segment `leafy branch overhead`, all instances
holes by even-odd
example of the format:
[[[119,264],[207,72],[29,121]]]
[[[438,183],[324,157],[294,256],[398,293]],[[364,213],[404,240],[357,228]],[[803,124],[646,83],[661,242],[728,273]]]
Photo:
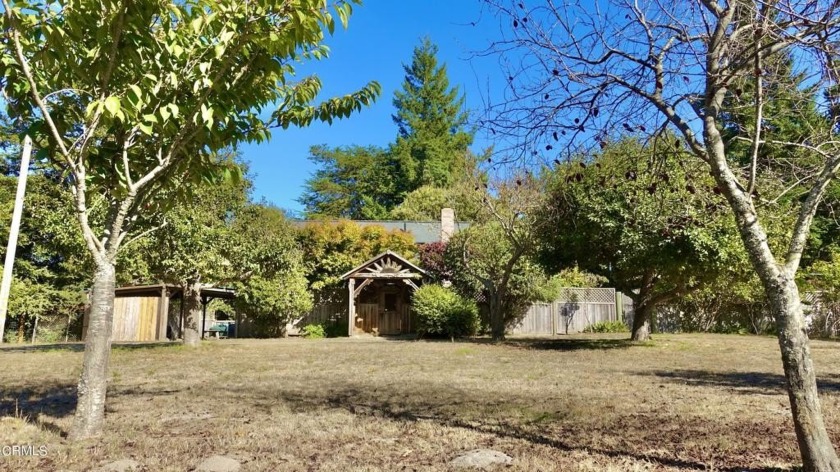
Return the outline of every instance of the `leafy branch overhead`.
[[[267,140],[271,127],[306,126],[314,120],[329,122],[347,116],[374,101],[381,89],[374,81],[357,91],[315,104],[322,82],[314,76],[292,81],[296,61],[326,58],[329,49],[323,44],[325,32],[334,30],[336,14],[344,26],[352,10],[350,2],[339,1],[331,6],[324,0],[302,0],[280,4],[193,0],[182,2],[76,2],[56,5],[38,1],[4,1],[3,25],[8,40],[2,52],[2,77],[12,118],[29,123],[28,133],[48,136],[53,162],[71,176],[77,192],[85,192],[89,184],[103,184],[114,201],[126,202],[128,208],[145,199],[143,195],[166,181],[207,179],[220,170],[205,155],[236,143]],[[88,243],[101,251],[107,241],[96,239]]]

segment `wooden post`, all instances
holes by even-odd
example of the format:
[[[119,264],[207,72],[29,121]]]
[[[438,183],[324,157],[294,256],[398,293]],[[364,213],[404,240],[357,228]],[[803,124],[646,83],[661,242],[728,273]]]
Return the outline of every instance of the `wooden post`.
[[[175,339],[183,339],[184,325],[185,320],[184,319],[184,300],[185,300],[183,288],[180,289],[181,296],[180,300],[179,317],[179,332]]]
[[[69,332],[71,321],[72,312],[68,310],[67,325],[66,324],[65,339],[65,343],[68,342],[69,338]]]
[[[623,296],[622,292],[615,291],[615,303],[616,321],[624,321],[623,310]]]
[[[36,336],[38,325],[39,316],[36,313],[35,317],[31,342],[33,345],[36,341]]]
[[[169,310],[169,295],[167,286],[164,284],[161,289],[161,293],[158,308],[158,323],[156,340],[162,340],[166,339]]]
[[[353,337],[355,334],[355,279],[351,278],[348,281],[348,336]]]
[[[551,316],[551,325],[552,335],[557,335],[557,304],[556,300],[551,302],[551,306],[550,310]]]
[[[12,280],[13,273],[13,269],[20,223],[24,201],[27,178],[32,146],[32,140],[28,135],[24,138],[21,156],[21,164],[20,168],[9,236],[3,269],[2,279],[0,282],[0,344],[2,344],[4,339],[4,331],[8,307],[8,302]]]
[[[204,339],[205,326],[206,320],[206,310],[208,301],[206,297],[201,297],[202,309],[202,313],[201,334],[200,339]]]

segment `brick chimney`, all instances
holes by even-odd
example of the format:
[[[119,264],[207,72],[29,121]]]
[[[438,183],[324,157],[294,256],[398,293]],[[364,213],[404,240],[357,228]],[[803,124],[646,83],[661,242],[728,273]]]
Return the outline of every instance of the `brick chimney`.
[[[453,208],[443,208],[441,211],[441,231],[440,238],[441,242],[448,243],[451,237],[455,232],[455,216]]]

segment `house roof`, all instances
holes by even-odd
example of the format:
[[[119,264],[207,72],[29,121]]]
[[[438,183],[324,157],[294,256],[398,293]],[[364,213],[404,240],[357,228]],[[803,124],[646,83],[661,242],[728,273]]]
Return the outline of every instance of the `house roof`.
[[[410,233],[414,238],[415,242],[419,244],[425,244],[441,241],[441,221],[414,221],[392,220],[297,220],[293,224],[301,226],[308,224],[327,223],[336,223],[340,221],[351,221],[361,226],[381,226],[389,230],[398,230]],[[470,226],[470,223],[465,221],[455,221],[455,231],[458,232],[463,230]]]
[[[375,267],[375,263],[383,259],[390,258],[395,259],[403,265],[413,269],[414,273],[406,273],[403,275],[396,273],[393,275],[387,275],[383,274],[376,276],[372,273],[366,273],[362,275],[372,278],[387,278],[391,277],[398,278],[413,278],[419,275],[424,276],[427,272],[393,251],[388,250],[364,262],[341,276],[341,280],[345,280],[350,278],[355,275],[360,275],[359,273],[365,269],[371,267]],[[393,266],[393,260],[389,261]],[[400,272],[406,272],[404,270]]]
[[[153,285],[149,285],[127,286],[115,288],[114,292],[116,297],[141,296],[160,296],[163,288],[166,288],[169,295],[174,295],[180,293],[181,287],[176,285],[168,284],[157,284]],[[214,298],[231,299],[235,297],[235,290],[228,288],[207,286],[200,289],[200,296],[208,298]]]

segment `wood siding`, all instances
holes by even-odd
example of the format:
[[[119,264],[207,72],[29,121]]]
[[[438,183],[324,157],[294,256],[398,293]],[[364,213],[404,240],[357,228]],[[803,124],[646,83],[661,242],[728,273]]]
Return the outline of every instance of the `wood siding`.
[[[112,335],[112,341],[153,341],[158,339],[160,306],[160,297],[117,297],[114,301],[114,315]]]
[[[346,326],[348,305],[346,299],[336,302],[317,304],[312,311],[305,316],[292,322],[287,325],[287,334],[292,335],[299,335],[302,328],[307,325],[312,324],[319,324],[323,323],[336,322]]]
[[[386,335],[406,334],[414,332],[414,321],[408,302],[400,305],[398,312],[383,313],[380,309],[380,305],[375,303],[356,304],[356,318],[362,317],[363,321],[356,324],[356,328],[367,333],[372,333],[375,328],[379,334]],[[288,333],[292,335],[299,334],[301,328],[307,325],[328,322],[335,322],[344,323],[347,315],[347,306],[345,301],[344,303],[327,303],[316,306],[308,315],[288,325]]]

